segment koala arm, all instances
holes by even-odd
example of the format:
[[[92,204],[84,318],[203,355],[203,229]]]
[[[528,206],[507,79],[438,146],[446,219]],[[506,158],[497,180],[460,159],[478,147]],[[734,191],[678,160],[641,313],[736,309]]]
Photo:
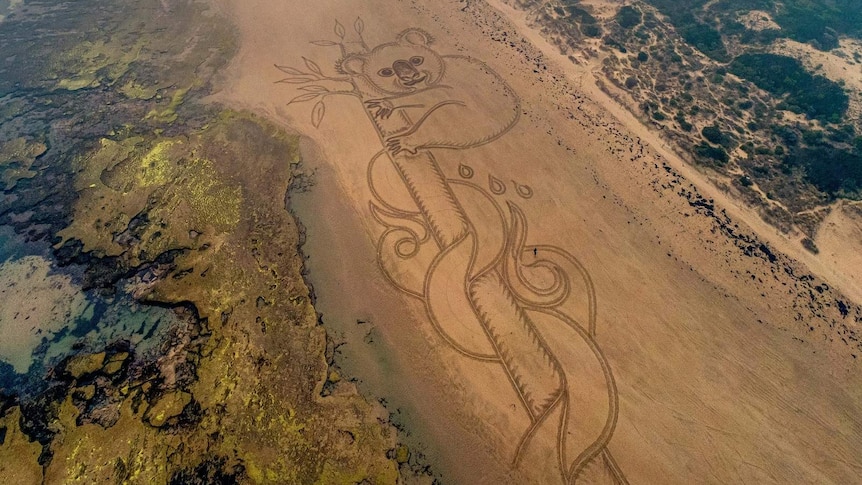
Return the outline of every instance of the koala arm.
[[[403,151],[413,154],[416,154],[421,145],[419,141],[415,139],[415,134],[431,116],[440,109],[449,106],[465,107],[465,103],[455,100],[446,100],[437,103],[425,111],[420,118],[411,124],[407,130],[390,137],[385,140],[385,144],[388,150],[395,155]]]
[[[381,98],[369,99],[364,102],[367,109],[374,111],[374,117],[380,119],[388,119],[394,111],[400,109],[423,109],[427,110],[437,105],[442,102],[453,101],[451,87],[446,85],[435,85],[411,92],[392,95]]]

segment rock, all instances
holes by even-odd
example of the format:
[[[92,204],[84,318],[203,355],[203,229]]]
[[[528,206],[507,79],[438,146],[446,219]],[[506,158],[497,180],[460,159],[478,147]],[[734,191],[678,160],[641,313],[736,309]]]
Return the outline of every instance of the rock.
[[[124,363],[129,357],[129,352],[118,352],[109,358],[103,369],[103,372],[108,375],[114,375],[122,369]]]
[[[397,463],[402,464],[406,463],[410,459],[410,454],[408,446],[403,444],[397,446],[395,453],[395,459]]]
[[[95,385],[87,385],[89,386],[80,387],[75,390],[76,396],[85,401],[90,401],[95,395],[96,389]]]
[[[128,359],[130,353],[126,352],[118,352],[108,359],[110,363],[111,362],[122,362]]]
[[[101,369],[104,363],[105,355],[105,351],[93,354],[80,354],[73,357],[66,363],[64,371],[76,379],[78,379],[88,374],[91,374]]]
[[[164,395],[154,404],[147,411],[144,419],[151,425],[157,427],[163,427],[168,420],[181,414],[186,406],[191,402],[192,396],[190,393],[179,391],[174,391]]]
[[[123,361],[113,361],[105,365],[103,369],[104,373],[108,375],[112,375],[115,374],[121,370],[123,365]]]

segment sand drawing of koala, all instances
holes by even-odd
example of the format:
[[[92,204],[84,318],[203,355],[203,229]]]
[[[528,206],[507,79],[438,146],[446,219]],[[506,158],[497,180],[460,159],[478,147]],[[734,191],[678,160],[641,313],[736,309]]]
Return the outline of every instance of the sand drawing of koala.
[[[362,36],[364,25],[358,18],[353,26],[359,40],[345,40],[345,28],[336,21],[334,32],[341,41],[312,41],[316,46],[340,46],[341,56],[335,67],[340,76],[326,76],[315,62],[303,57],[306,70],[275,65],[289,76],[279,83],[306,84],[290,103],[314,101],[310,123],[318,128],[326,112],[325,98],[332,95],[349,95],[359,99],[383,146],[367,164],[371,216],[383,228],[377,239],[377,261],[382,274],[395,288],[422,302],[428,321],[443,341],[466,359],[498,365],[509,379],[523,430],[513,452],[512,466],[544,467],[566,484],[603,478],[612,483],[628,483],[607,448],[616,424],[619,410],[617,392],[610,366],[596,342],[595,290],[586,268],[564,249],[546,245],[527,245],[528,224],[524,212],[510,199],[503,206],[495,197],[506,193],[505,187],[495,190],[490,174],[488,191],[473,180],[472,168],[462,163],[456,180],[437,161],[438,150],[464,150],[498,140],[518,122],[521,110],[520,100],[508,84],[485,63],[464,55],[441,55],[432,47],[433,39],[423,30],[412,28],[399,33],[393,41],[369,48]],[[391,199],[388,184],[400,179],[411,201]],[[349,83],[350,89],[335,90],[317,82]],[[382,175],[387,184],[376,184]],[[534,282],[537,269],[543,270]]]
[[[413,28],[401,32],[394,42],[379,45],[369,52],[349,54],[338,63],[338,69],[353,78],[365,99],[365,107],[370,111],[384,138],[387,149],[395,155],[403,151],[414,154],[423,149],[443,148],[448,149],[463,149],[480,146],[497,139],[517,123],[520,113],[520,102],[517,96],[501,77],[480,61],[464,56],[439,54],[431,48],[434,39],[425,31]]]

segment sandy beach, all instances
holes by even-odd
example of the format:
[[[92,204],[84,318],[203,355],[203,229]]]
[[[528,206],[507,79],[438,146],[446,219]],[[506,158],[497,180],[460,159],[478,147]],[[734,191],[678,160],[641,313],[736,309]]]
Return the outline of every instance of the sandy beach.
[[[303,170],[316,173],[309,193],[296,195],[293,208],[307,229],[306,255],[326,330],[343,344],[343,366],[366,395],[382,397],[405,414],[404,424],[446,483],[602,483],[853,482],[862,468],[862,421],[856,412],[862,399],[856,335],[862,286],[841,258],[814,257],[714,187],[706,176],[682,162],[653,134],[596,87],[588,68],[571,64],[531,29],[521,14],[498,2],[339,1],[299,2],[254,0],[222,6],[240,32],[240,51],[224,75],[216,101],[259,114],[304,137]]]

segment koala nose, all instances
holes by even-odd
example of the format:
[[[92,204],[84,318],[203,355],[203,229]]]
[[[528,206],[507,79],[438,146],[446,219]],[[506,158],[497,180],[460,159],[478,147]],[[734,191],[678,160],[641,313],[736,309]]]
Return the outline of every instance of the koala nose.
[[[404,60],[398,60],[393,63],[393,68],[395,72],[398,77],[404,80],[410,80],[414,79],[419,76],[420,76],[420,72],[409,62]]]

